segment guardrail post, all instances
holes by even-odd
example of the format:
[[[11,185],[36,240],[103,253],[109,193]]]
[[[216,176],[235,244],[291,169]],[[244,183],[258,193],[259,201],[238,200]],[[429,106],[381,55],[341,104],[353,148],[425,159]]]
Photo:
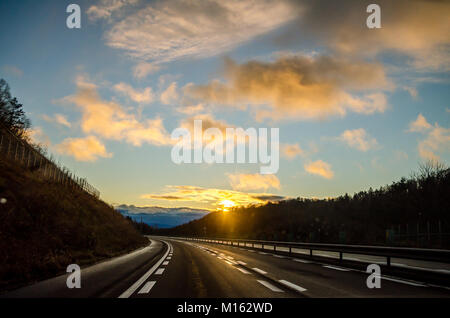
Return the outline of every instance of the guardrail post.
[[[310,257],[314,256],[313,255],[313,251],[314,250],[310,249]]]
[[[274,244],[274,251],[276,251],[276,244]]]
[[[292,253],[292,250],[290,245],[289,247],[289,255],[293,254]]]
[[[387,258],[387,266],[391,266],[391,258],[389,255]]]
[[[254,243],[252,241],[252,248],[254,248]]]
[[[343,259],[343,252],[339,252],[339,258],[341,262]]]
[[[264,251],[264,243],[262,243],[262,248]]]

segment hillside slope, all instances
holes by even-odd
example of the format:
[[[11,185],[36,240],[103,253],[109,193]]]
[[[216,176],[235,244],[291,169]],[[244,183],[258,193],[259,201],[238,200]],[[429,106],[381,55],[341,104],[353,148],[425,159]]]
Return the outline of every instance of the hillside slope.
[[[9,289],[38,280],[53,276],[65,271],[68,264],[75,263],[81,265],[93,263],[102,259],[125,253],[145,245],[149,241],[138,233],[129,221],[119,213],[102,201],[95,198],[82,191],[70,189],[58,184],[42,180],[28,170],[23,169],[12,162],[6,161],[0,157],[0,290]]]

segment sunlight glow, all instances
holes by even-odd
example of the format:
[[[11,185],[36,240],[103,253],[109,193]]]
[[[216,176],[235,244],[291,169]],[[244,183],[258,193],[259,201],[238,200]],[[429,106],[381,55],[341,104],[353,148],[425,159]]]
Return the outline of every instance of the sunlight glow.
[[[222,211],[227,212],[229,211],[229,208],[236,206],[236,203],[234,201],[228,200],[223,200],[219,203],[222,207]]]

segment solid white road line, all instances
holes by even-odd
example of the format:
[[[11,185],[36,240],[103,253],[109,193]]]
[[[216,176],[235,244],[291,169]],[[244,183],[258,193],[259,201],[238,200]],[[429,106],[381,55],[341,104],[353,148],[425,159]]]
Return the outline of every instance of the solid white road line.
[[[161,264],[164,266],[168,265],[169,263],[169,261],[165,261]]]
[[[139,294],[149,293],[151,289],[152,289],[156,282],[157,281],[150,281],[146,283],[138,293]]]
[[[237,261],[238,264],[243,265],[247,265],[247,263],[241,261]]]
[[[284,291],[266,281],[262,280],[257,280],[258,282],[267,288],[275,292],[282,292]]]
[[[245,274],[251,274],[251,273],[241,268],[237,267],[236,267],[238,270]]]
[[[153,273],[160,265],[168,255],[170,248],[171,244],[164,241],[163,241],[166,245],[167,243],[168,248],[165,254],[160,258],[155,265],[151,268],[137,281],[129,288],[118,297],[121,298],[129,298]]]
[[[297,291],[302,292],[306,291],[308,289],[306,289],[302,287],[285,280],[279,280],[280,283]]]
[[[155,275],[162,275],[165,269],[163,268],[159,268],[155,273]]]
[[[323,267],[336,270],[340,271],[344,271],[346,272],[350,271],[350,269],[338,267],[333,266],[329,265],[323,265]]]
[[[259,273],[264,275],[268,273],[262,270],[257,268],[253,268],[253,270]]]

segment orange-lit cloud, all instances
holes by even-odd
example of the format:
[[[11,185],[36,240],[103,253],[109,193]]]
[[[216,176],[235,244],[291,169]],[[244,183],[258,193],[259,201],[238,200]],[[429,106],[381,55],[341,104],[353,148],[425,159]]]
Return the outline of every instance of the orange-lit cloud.
[[[92,162],[96,161],[99,157],[108,158],[112,157],[112,154],[107,152],[105,146],[94,136],[89,136],[84,138],[68,138],[64,139],[61,143],[56,146],[56,149],[59,153],[72,156],[78,161],[85,161]]]
[[[365,114],[370,114],[376,112],[384,112],[387,106],[385,95],[379,90],[392,89],[393,85],[387,78],[381,64],[361,62],[322,56],[285,56],[273,62],[250,61],[243,64],[238,64],[227,58],[225,62],[225,83],[215,80],[206,85],[189,85],[185,87],[185,94],[191,98],[217,105],[224,105],[239,107],[243,104],[252,105],[257,119],[271,118],[276,120],[286,118],[316,119],[339,115],[344,116],[348,111]]]
[[[131,5],[135,5],[141,1],[139,0],[99,0],[96,4],[89,7],[87,11],[87,16],[88,14],[89,19],[94,21],[100,19],[104,19],[111,18],[111,16],[126,8]]]
[[[334,173],[332,170],[331,165],[321,160],[318,160],[304,165],[305,171],[306,171],[311,174],[320,176],[327,179],[331,179],[334,177]]]
[[[170,136],[166,131],[160,118],[150,119],[145,121],[141,121],[133,114],[127,111],[120,105],[115,102],[102,100],[97,91],[97,86],[81,77],[77,77],[77,84],[78,90],[76,94],[64,98],[62,101],[75,104],[82,113],[81,127],[83,131],[88,134],[94,134],[105,139],[124,140],[136,146],[141,146],[144,142],[154,145],[168,145],[172,144]]]
[[[177,87],[177,83],[175,82],[173,82],[161,93],[160,98],[161,102],[166,105],[168,105],[173,104],[177,102],[179,97],[178,94]]]
[[[229,200],[236,203],[239,206],[253,204],[259,204],[271,201],[276,201],[284,199],[285,197],[264,193],[248,193],[232,190],[199,187],[193,186],[166,186],[167,190],[165,192],[158,194],[145,194],[140,197],[143,198],[158,201],[174,201],[200,204],[213,209],[219,207],[221,202],[225,200]]]
[[[147,87],[141,91],[136,90],[128,84],[122,82],[115,85],[114,88],[116,91],[121,93],[127,96],[132,100],[138,103],[150,103],[152,102],[154,97],[153,94],[152,89],[151,87]]]
[[[381,29],[370,29],[365,26],[367,15],[366,8],[369,3],[364,1],[354,0],[336,2],[324,0],[308,1],[297,0],[290,3],[303,8],[303,14],[298,16],[298,24],[292,27],[289,41],[313,40],[317,45],[324,45],[338,54],[349,56],[366,57],[371,57],[384,52],[394,52],[407,57],[409,65],[419,69],[450,70],[449,39],[448,32],[450,28],[450,20],[442,17],[450,17],[450,1],[400,0],[381,0],[374,2],[381,7]]]
[[[134,77],[138,79],[142,79],[148,76],[149,75],[154,73],[160,70],[160,66],[157,65],[152,63],[142,62],[140,63],[139,63],[134,67],[133,72]]]
[[[361,129],[346,130],[342,133],[338,139],[344,142],[351,147],[359,150],[365,152],[377,146],[378,144],[375,138],[370,137],[364,129],[360,128]]]
[[[420,140],[418,144],[418,151],[421,158],[428,160],[439,161],[440,159],[439,153],[446,153],[450,152],[450,128],[441,127],[436,122],[433,127],[426,119],[422,114],[419,114],[416,120],[410,123],[408,132],[417,132],[425,134],[425,139]]]
[[[53,122],[63,126],[69,127],[69,128],[71,127],[71,123],[67,120],[66,116],[65,116],[61,114],[56,114],[53,116],[49,116],[44,114],[42,117],[45,120],[49,122]]]
[[[431,128],[432,126],[431,124],[427,122],[426,118],[421,114],[419,114],[416,120],[410,123],[408,132],[422,132],[427,130]]]
[[[260,174],[227,174],[231,185],[234,190],[246,191],[261,190],[267,191],[270,188],[280,189],[280,181],[275,175],[271,174],[262,175]]]
[[[41,127],[34,127],[32,128],[27,130],[25,138],[29,140],[33,143],[44,147],[49,147],[51,146],[51,142],[49,138],[43,131]]]
[[[281,146],[281,149],[283,156],[290,160],[291,160],[298,156],[303,156],[305,155],[305,151],[298,145],[300,144],[285,144]]]

